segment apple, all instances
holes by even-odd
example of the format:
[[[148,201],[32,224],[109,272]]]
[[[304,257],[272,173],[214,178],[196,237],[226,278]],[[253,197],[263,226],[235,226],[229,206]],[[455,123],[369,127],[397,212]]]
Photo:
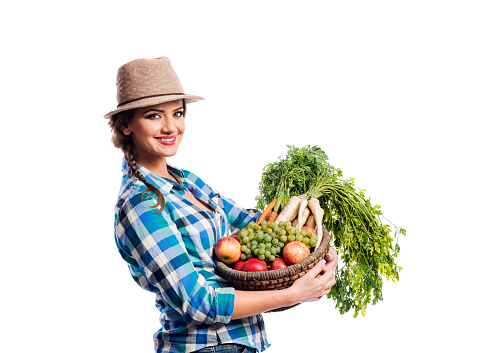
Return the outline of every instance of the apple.
[[[234,270],[243,271],[244,264],[247,262],[243,260],[240,260],[238,261],[234,264],[234,268],[233,268]]]
[[[272,262],[271,269],[271,270],[275,270],[285,268],[287,267],[287,264],[283,258],[279,257],[278,257]]]
[[[265,261],[264,260],[260,260],[256,258],[252,258],[248,260],[247,260],[244,266],[243,270],[246,272],[256,272],[267,271],[267,265]]]
[[[309,228],[316,236],[317,234],[317,232],[315,231],[316,230],[310,227],[305,226],[301,228],[301,230],[305,230],[306,232]]]
[[[285,245],[283,249],[283,257],[288,265],[292,265],[297,263],[301,261],[310,255],[310,251],[306,245],[299,241],[292,241]]]
[[[241,244],[237,240],[232,237],[222,237],[217,243],[215,247],[215,254],[219,260],[227,264],[233,264],[239,260],[241,255]]]

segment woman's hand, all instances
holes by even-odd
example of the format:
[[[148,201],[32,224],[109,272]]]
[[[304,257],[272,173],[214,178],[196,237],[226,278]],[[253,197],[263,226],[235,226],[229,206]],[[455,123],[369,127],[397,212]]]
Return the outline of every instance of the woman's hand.
[[[326,261],[324,260],[319,261],[313,268],[302,277],[294,282],[294,283],[290,288],[297,303],[311,302],[320,300],[322,296],[329,294],[332,286],[336,283],[335,278],[335,268],[337,267],[338,259],[337,252],[333,249],[329,247],[329,251],[326,255]]]
[[[335,249],[329,247],[328,253],[326,255],[326,261],[328,265],[330,262],[333,267],[334,271],[337,266],[338,262],[338,256],[335,250]]]
[[[300,303],[319,300],[323,295],[327,295],[330,291],[331,287],[335,284],[335,276],[334,272],[338,262],[338,256],[334,249],[330,248],[325,261],[321,261],[305,275],[294,282],[292,286],[283,290],[257,291],[245,291],[235,290],[234,309],[231,319],[238,319],[261,313],[278,308],[290,306]]]

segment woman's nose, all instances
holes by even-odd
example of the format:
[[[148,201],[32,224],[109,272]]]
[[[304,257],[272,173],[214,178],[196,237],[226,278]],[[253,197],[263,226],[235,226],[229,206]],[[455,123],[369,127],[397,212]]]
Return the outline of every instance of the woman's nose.
[[[161,119],[162,123],[161,126],[161,130],[164,132],[172,132],[176,131],[176,127],[174,119],[171,117],[163,117],[165,118]]]

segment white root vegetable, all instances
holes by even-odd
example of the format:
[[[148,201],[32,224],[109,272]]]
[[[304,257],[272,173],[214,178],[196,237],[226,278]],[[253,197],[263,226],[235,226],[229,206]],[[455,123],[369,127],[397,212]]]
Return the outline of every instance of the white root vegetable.
[[[298,224],[297,229],[298,227],[299,231],[305,222],[306,218],[304,220],[303,213],[303,212],[307,207],[308,202],[307,197],[306,197],[302,195],[302,200],[300,201],[298,215]]]
[[[298,222],[298,218],[296,218],[291,222],[291,226],[297,228]]]
[[[324,213],[323,209],[320,207],[320,203],[316,198],[312,197],[308,202],[308,206],[310,209],[315,218],[316,223],[317,227],[317,243],[315,247],[316,249],[319,246],[322,240],[323,234],[323,229],[322,224]]]
[[[286,222],[287,221],[291,221],[297,216],[300,204],[302,198],[298,196],[292,196],[288,202],[285,206],[282,212],[280,213],[275,221],[277,224],[282,221]]]
[[[308,227],[313,228],[311,229],[317,230],[314,214],[310,214],[307,219],[305,223],[305,226]]]
[[[311,213],[310,209],[307,207],[305,207],[301,213],[298,213],[302,215],[301,221],[298,222],[298,226],[297,228],[301,230],[302,228],[305,224]],[[307,203],[308,205],[308,200]]]

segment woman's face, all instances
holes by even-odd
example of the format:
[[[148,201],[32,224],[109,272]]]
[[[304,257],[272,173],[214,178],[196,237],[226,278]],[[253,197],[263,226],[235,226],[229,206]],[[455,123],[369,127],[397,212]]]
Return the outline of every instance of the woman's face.
[[[131,135],[137,152],[137,163],[149,165],[176,154],[185,129],[184,108],[182,100],[178,100],[136,109],[134,117],[128,125],[121,128],[124,135]]]

